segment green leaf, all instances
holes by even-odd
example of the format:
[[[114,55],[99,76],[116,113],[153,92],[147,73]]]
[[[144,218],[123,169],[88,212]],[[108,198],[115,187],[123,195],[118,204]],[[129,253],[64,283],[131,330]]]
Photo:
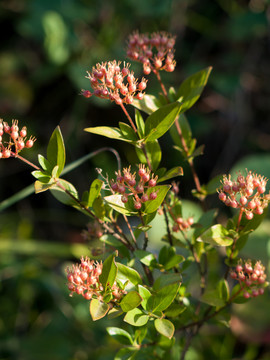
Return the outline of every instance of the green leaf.
[[[142,300],[141,296],[135,291],[131,291],[126,294],[120,303],[121,309],[122,307],[123,312],[127,312],[132,310],[132,309],[136,308],[141,304]]]
[[[150,252],[143,250],[135,250],[134,253],[135,256],[139,258],[139,259],[144,265],[149,266],[155,266],[157,263],[157,261],[154,255]]]
[[[199,238],[196,240],[201,241],[202,241],[210,244],[214,246],[228,246],[232,245],[233,241],[233,240],[229,235],[229,231],[220,224],[216,224],[211,227],[201,234]]]
[[[99,240],[113,247],[118,250],[121,255],[128,259],[130,258],[130,255],[128,249],[117,239],[112,235],[108,234],[104,234]]]
[[[47,173],[51,173],[52,169],[52,164],[50,164],[50,163],[43,155],[39,154],[38,157],[38,159],[39,163],[43,170],[49,172]]]
[[[217,289],[218,289],[220,298],[226,302],[229,300],[230,294],[228,282],[224,279],[223,279],[218,282]]]
[[[128,280],[129,281],[135,286],[142,283],[142,280],[138,272],[135,270],[129,267],[118,262],[116,262],[116,265],[118,269],[117,275],[117,279],[124,283]]]
[[[108,304],[101,302],[97,299],[92,299],[90,302],[90,312],[93,322],[102,318],[106,315],[110,308]]]
[[[100,195],[100,193],[101,189],[104,183],[103,181],[99,179],[95,179],[91,184],[89,192],[89,196],[87,206],[92,208],[94,200]]]
[[[175,102],[164,106],[153,113],[146,119],[145,125],[145,129],[146,141],[149,142],[153,141],[157,139],[167,132],[174,122],[181,109],[181,106],[179,102]]]
[[[105,215],[106,211],[105,212],[105,207],[101,196],[99,195],[94,201],[92,205],[94,211],[96,216],[100,219],[103,219]]]
[[[182,107],[181,112],[184,112],[193,106],[193,105],[199,98],[207,82],[212,69],[212,67],[208,67],[208,68],[202,70],[192,75],[183,81],[179,88],[177,92],[176,97],[182,104]]]
[[[242,219],[240,224],[244,227],[241,229],[241,233],[245,234],[246,233],[253,231],[257,229],[264,219],[268,211],[268,208],[265,208],[263,214],[259,215],[258,214],[254,214],[253,218],[251,220],[247,220],[244,216]]]
[[[134,357],[138,352],[139,351],[135,348],[127,347],[123,348],[122,348],[119,350],[114,358],[114,360],[131,360],[136,358]]]
[[[206,290],[201,299],[202,302],[212,306],[219,307],[221,307],[225,305],[225,302],[221,295],[218,288],[213,290]]]
[[[124,321],[134,326],[141,326],[145,325],[148,321],[149,319],[149,315],[146,315],[142,310],[138,308],[134,308],[133,310],[127,312],[124,318]]]
[[[167,171],[162,177],[158,179],[158,183],[161,182],[165,181],[178,176],[182,176],[183,174],[183,168],[181,166],[177,166]]]
[[[160,163],[162,155],[161,149],[159,144],[157,140],[156,140],[152,142],[148,142],[142,145],[143,147],[144,145],[144,150],[146,151],[146,155],[145,154],[142,148],[136,147],[136,152],[139,159],[141,163],[148,165],[148,163],[147,159],[148,158],[149,161],[152,167],[152,170],[155,171]]]
[[[56,177],[59,177],[62,172],[64,168],[65,162],[65,148],[63,139],[61,131],[59,126],[57,126],[52,135],[49,142],[47,149],[47,158],[52,167],[58,166],[58,169]]]
[[[190,156],[190,158],[194,158],[198,156],[203,155],[204,151],[205,145],[201,145],[193,151]]]
[[[175,248],[168,246],[165,245],[160,251],[159,256],[159,263],[162,264],[165,270],[169,270],[185,260],[185,258],[181,255],[177,255],[175,249]]]
[[[166,337],[170,339],[173,337],[175,329],[173,323],[170,321],[166,319],[156,319],[154,322],[155,327],[158,332]]]
[[[113,319],[118,317],[123,314],[123,310],[122,312],[121,308],[119,308],[113,307],[108,313],[108,319]]]
[[[203,214],[198,220],[196,224],[198,225],[197,229],[196,227],[193,234],[193,239],[195,239],[199,237],[204,231],[212,225],[215,218],[217,214],[217,210],[215,209],[211,209]]]
[[[177,273],[171,273],[167,274],[163,274],[155,280],[153,287],[153,289],[157,291],[170,284],[181,283],[182,279],[182,278],[181,274]]]
[[[173,303],[166,309],[165,313],[166,317],[176,317],[180,315],[182,313],[187,309],[185,306],[179,304]]]
[[[51,181],[51,177],[50,175],[46,175],[46,173],[42,171],[37,170],[30,173],[32,174],[32,175],[41,182],[44,183],[49,183],[50,179]]]
[[[151,311],[152,312],[163,311],[169,307],[173,301],[178,292],[180,287],[180,283],[176,283],[165,286],[155,293],[150,297],[147,303],[147,310]]]
[[[138,328],[135,330],[134,337],[135,340],[138,344],[142,344],[142,342],[145,338],[147,334],[147,324],[146,326]]]
[[[204,186],[207,193],[208,194],[212,194],[216,193],[218,188],[220,188],[221,184],[221,181],[223,177],[223,175],[218,175],[212,179]]]
[[[163,201],[167,193],[170,188],[170,185],[160,185],[150,188],[148,188],[146,192],[149,197],[152,192],[156,192],[158,194],[157,195],[156,199],[147,201],[145,204],[144,212],[147,214],[153,213],[154,212],[159,208]]]
[[[61,188],[60,188],[55,182],[51,188],[50,186],[50,190],[53,196],[60,202],[66,205],[74,206],[78,207],[78,203]],[[58,179],[58,183],[60,183],[62,187],[63,187],[71,194],[77,199],[78,199],[78,194],[76,188],[69,182],[63,179]]]
[[[117,195],[112,195],[104,197],[105,202],[111,207],[118,212],[125,215],[130,216],[135,215],[138,213],[126,207],[128,206],[127,202],[125,205],[121,200],[121,196],[123,195],[115,194]]]
[[[147,308],[147,304],[148,300],[151,296],[151,292],[145,287],[140,285],[138,285],[138,289],[139,293],[142,298],[142,302],[141,303],[142,307],[146,310]]]
[[[143,140],[145,133],[145,124],[142,116],[139,111],[140,110],[135,109],[135,121],[137,128],[138,134],[141,140],[142,138]]]
[[[34,186],[35,192],[36,194],[42,192],[49,190],[54,184],[53,182],[51,183],[44,183],[37,180],[36,182],[35,180]]]
[[[99,280],[103,286],[106,292],[107,287],[109,286],[111,287],[114,283],[116,278],[117,272],[117,267],[115,261],[115,254],[112,254],[104,261],[101,275],[99,276]]]
[[[132,337],[131,336],[128,332],[123,329],[115,327],[107,327],[106,330],[110,336],[114,338],[115,340],[124,345],[132,345],[133,343]]]
[[[134,99],[132,105],[140,110],[141,110],[148,114],[149,115],[156,111],[159,107],[159,103],[157,98],[155,96],[151,95],[144,95],[144,97],[142,100],[138,100]]]
[[[132,141],[136,142],[138,139],[138,138],[135,132],[132,127],[125,123],[121,122],[119,122],[119,126],[122,134],[124,138],[128,141]]]
[[[129,140],[124,137],[121,130],[120,129],[115,127],[110,127],[102,126],[100,127],[95,127],[85,128],[84,131],[99,135],[114,139],[128,142],[132,142],[132,140]]]

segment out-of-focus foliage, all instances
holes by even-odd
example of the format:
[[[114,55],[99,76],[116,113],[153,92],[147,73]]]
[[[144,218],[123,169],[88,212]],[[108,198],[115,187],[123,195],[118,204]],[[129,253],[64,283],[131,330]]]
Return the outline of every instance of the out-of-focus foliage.
[[[98,62],[116,59],[126,60],[123,46],[128,35],[134,30],[147,31],[167,30],[177,35],[177,69],[173,76],[165,74],[176,83],[196,71],[211,65],[213,69],[207,89],[197,106],[188,113],[193,132],[201,144],[205,144],[205,156],[198,157],[198,172],[205,182],[218,173],[247,167],[266,175],[269,173],[270,127],[269,18],[270,8],[268,0],[208,0],[204,1],[172,0],[157,1],[127,0],[105,0],[101,1],[75,0],[64,1],[56,0],[0,0],[0,116],[6,120],[17,118],[25,124],[38,139],[32,153],[44,153],[52,130],[60,123],[66,143],[68,163],[100,147],[99,138],[82,131],[85,127],[98,126],[101,119],[110,127],[120,120],[116,110],[111,117],[111,104],[96,100],[90,103],[78,95],[81,88],[87,88],[86,71]],[[85,218],[57,203],[50,195],[40,194],[28,198],[0,214],[0,359],[40,360],[44,359],[61,360],[112,359],[116,344],[106,336],[105,327],[117,325],[115,321],[103,320],[93,325],[85,302],[69,297],[64,282],[64,271],[67,261],[89,252],[88,245],[80,234],[85,225]],[[211,325],[203,330],[202,336],[210,342],[201,344],[199,337],[189,352],[187,359],[269,359],[269,342],[268,293],[241,310],[236,307],[232,325],[235,336],[229,334],[221,327],[214,337]],[[0,161],[0,202],[32,183],[33,179],[26,166],[13,159]],[[89,179],[95,175],[94,168],[101,165],[113,173],[116,167],[110,154],[104,152],[72,174],[72,180],[83,188],[88,187]],[[268,219],[266,225],[249,240],[245,256],[250,257],[256,252],[266,263],[270,256]],[[161,143],[164,149],[163,161],[168,169],[180,155],[168,145],[165,137]],[[185,169],[185,173],[180,186],[182,195],[190,192],[190,173]],[[134,158],[133,150],[119,147],[123,162]],[[149,89],[159,92],[155,79]],[[103,146],[111,146],[112,142],[108,139]],[[135,64],[134,68],[140,76],[139,67]],[[193,202],[189,212],[195,213]]]

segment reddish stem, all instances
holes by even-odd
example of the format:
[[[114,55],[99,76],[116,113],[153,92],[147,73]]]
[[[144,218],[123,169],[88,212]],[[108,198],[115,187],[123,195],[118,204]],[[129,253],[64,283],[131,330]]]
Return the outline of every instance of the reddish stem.
[[[16,158],[18,158],[22,161],[26,163],[37,170],[41,170],[40,171],[42,170],[36,165],[24,158],[18,154],[11,152],[11,155]]]
[[[123,103],[121,101],[120,105],[126,116],[136,134],[137,134],[137,130],[130,116],[125,107]]]

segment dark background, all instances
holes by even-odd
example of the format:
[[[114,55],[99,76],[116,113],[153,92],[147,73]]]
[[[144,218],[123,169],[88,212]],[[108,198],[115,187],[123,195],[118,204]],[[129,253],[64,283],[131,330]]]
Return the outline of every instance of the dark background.
[[[105,146],[116,147],[125,166],[135,159],[131,146],[82,131],[86,127],[104,125],[113,126],[124,119],[120,109],[109,102],[79,96],[81,88],[90,89],[85,74],[98,62],[116,60],[126,61],[125,48],[128,35],[137,29],[141,32],[168,31],[177,36],[175,57],[178,65],[173,74],[162,74],[166,85],[178,87],[184,78],[199,70],[211,65],[213,69],[208,84],[199,101],[187,114],[194,136],[198,138],[198,145],[205,144],[205,154],[194,161],[202,183],[206,183],[215,175],[248,168],[270,177],[270,142],[269,99],[270,91],[269,28],[270,6],[267,0],[238,1],[234,0],[187,1],[183,0],[105,0],[101,1],[61,0],[0,0],[0,117],[9,122],[17,118],[21,126],[26,125],[29,133],[37,138],[34,148],[21,154],[36,163],[36,154],[46,155],[46,146],[55,127],[59,124],[65,140],[68,163]],[[117,324],[107,320],[94,323],[90,320],[86,302],[75,297],[70,299],[65,285],[64,270],[67,263],[90,251],[81,234],[87,223],[86,217],[59,203],[48,193],[32,195],[0,212],[0,359],[41,360],[46,359],[57,360],[112,359],[117,345],[106,336],[105,327]],[[249,305],[234,309],[233,334],[221,326],[215,336],[211,332],[211,327],[206,328],[201,338],[195,342],[188,359],[267,359],[270,335],[270,321],[264,314],[268,312],[269,292]],[[0,203],[33,182],[31,171],[27,165],[16,159],[2,159],[0,163]],[[82,193],[96,176],[95,167],[101,167],[112,175],[116,167],[115,157],[105,151],[65,177]],[[180,182],[181,196],[193,201],[189,191],[194,187],[189,170],[172,147],[170,137],[166,135],[161,140],[163,153],[162,166],[168,167],[184,165],[185,175]],[[268,265],[267,244],[270,234],[268,217],[261,230],[249,240],[244,257],[258,256]],[[160,92],[156,79],[150,75],[147,91],[156,95]],[[133,63],[133,68],[138,78],[142,75],[140,66]],[[209,206],[220,206],[215,197],[210,197]]]

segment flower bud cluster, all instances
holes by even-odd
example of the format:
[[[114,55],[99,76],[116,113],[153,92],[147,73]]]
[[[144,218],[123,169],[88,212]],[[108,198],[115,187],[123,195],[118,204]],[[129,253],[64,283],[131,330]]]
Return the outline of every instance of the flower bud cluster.
[[[245,298],[256,297],[263,294],[266,281],[265,267],[261,263],[261,261],[257,261],[253,266],[252,261],[246,260],[243,265],[242,261],[236,266],[235,270],[231,271],[230,275],[232,279],[238,280],[240,285],[243,290],[243,295]]]
[[[163,32],[156,32],[149,35],[136,32],[130,35],[128,41],[127,56],[131,59],[142,63],[143,65],[144,74],[147,75],[151,73],[151,71],[156,72],[162,70],[169,72],[174,71],[176,64],[174,57],[174,53],[175,37],[169,33],[161,31]]]
[[[67,275],[68,284],[68,288],[70,291],[70,297],[75,293],[82,295],[85,299],[89,300],[95,298],[101,301],[103,300],[104,293],[104,289],[99,279],[102,272],[103,264],[90,259],[87,257],[83,258],[82,256],[80,264],[76,264],[71,267],[66,269]],[[109,301],[115,302],[119,301],[126,292],[118,287],[116,283],[114,283],[109,290],[111,294],[111,300]],[[105,294],[107,295],[108,288]]]
[[[267,207],[270,199],[270,194],[264,194],[266,190],[266,185],[268,180],[264,177],[260,175],[255,174],[249,171],[245,178],[243,175],[239,174],[236,181],[232,181],[230,176],[224,176],[222,182],[222,187],[218,191],[219,195],[219,199],[227,206],[234,208],[239,208],[245,213],[245,217],[249,220],[251,220],[255,214],[261,215],[266,207]]]
[[[127,104],[131,104],[135,98],[139,100],[142,100],[144,96],[144,91],[147,85],[147,81],[144,77],[140,81],[134,77],[134,71],[130,71],[130,64],[124,62],[122,69],[120,66],[122,62],[112,61],[100,63],[93,67],[91,72],[87,72],[89,76],[86,76],[90,81],[93,90],[92,94],[89,90],[82,90],[82,95],[88,98],[93,95],[103,99],[109,99],[119,105],[123,103]]]
[[[30,136],[30,137],[27,141],[27,129],[25,126],[20,129],[18,125],[18,120],[12,120],[12,124],[10,127],[7,122],[3,122],[3,119],[0,119],[0,158],[8,158],[12,156],[16,156],[22,149],[27,148],[31,148],[36,140],[34,137]]]
[[[132,195],[134,203],[134,208],[137,210],[141,209],[142,204],[148,201],[155,200],[157,196],[157,191],[147,192],[148,188],[153,188],[156,186],[158,177],[151,173],[149,169],[145,167],[145,165],[140,164],[138,172],[131,173],[130,168],[124,168],[123,173],[119,170],[116,174],[117,176],[115,180],[111,180],[110,186],[112,191],[121,194],[121,200],[124,204],[128,202],[128,197]],[[137,182],[136,178],[140,179]]]
[[[96,221],[90,222],[92,223],[87,224],[87,230],[84,230],[82,233],[83,238],[88,241],[98,239],[103,235],[103,231],[101,226],[99,222],[95,220]]]
[[[194,221],[193,217],[188,217],[190,218],[185,219],[181,217],[176,217],[178,218],[174,219],[174,223],[173,228],[172,227],[173,232],[185,231],[189,230],[189,228],[193,225]]]

